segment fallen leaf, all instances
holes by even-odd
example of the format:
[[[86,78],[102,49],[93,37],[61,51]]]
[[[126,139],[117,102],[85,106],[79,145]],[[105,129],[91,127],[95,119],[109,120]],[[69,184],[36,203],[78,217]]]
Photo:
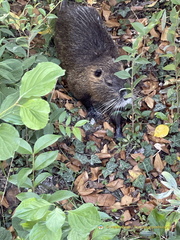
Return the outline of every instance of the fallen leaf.
[[[158,152],[155,157],[154,163],[154,167],[157,171],[157,172],[161,173],[164,168],[164,165]]]
[[[101,171],[102,173],[101,167],[96,167],[94,168],[90,168],[91,170],[91,175],[90,180],[95,181],[96,181],[101,174]]]
[[[155,102],[153,98],[152,100],[152,98],[148,96],[144,98],[144,100],[150,109],[152,109],[154,106],[154,102]]]
[[[87,196],[82,196],[84,200],[86,203],[89,202],[95,204],[99,206],[112,206],[115,202],[116,198],[113,195],[109,194],[91,194]]]
[[[124,180],[120,179],[118,179],[116,180],[111,182],[106,185],[106,188],[110,191],[112,192],[124,186]]]
[[[123,196],[121,200],[121,204],[124,205],[129,206],[133,201],[133,197],[126,195],[127,196]]]
[[[145,157],[142,153],[133,153],[135,154],[131,154],[131,157],[137,161],[142,161],[146,158]]]
[[[132,218],[129,210],[125,210],[123,214],[121,215],[123,222],[125,222],[131,219]]]
[[[168,135],[169,131],[169,127],[166,125],[160,124],[162,125],[158,125],[155,129],[154,136],[157,137],[163,138],[164,137]]]

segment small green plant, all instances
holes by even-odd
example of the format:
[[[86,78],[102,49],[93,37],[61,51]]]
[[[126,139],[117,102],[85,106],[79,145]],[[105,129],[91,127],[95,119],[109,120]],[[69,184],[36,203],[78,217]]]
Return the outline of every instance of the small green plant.
[[[166,201],[170,203],[169,204],[164,206],[159,206],[152,211],[149,216],[148,219],[149,224],[152,229],[151,231],[145,231],[141,232],[141,235],[146,236],[150,236],[151,234],[153,240],[160,239],[163,235],[165,239],[167,239],[176,240],[179,235],[180,237],[180,221],[179,223],[180,217],[180,190],[177,185],[176,181],[172,175],[170,173],[166,172],[162,172],[162,176],[164,177],[166,181],[161,181],[161,183],[169,189],[168,191],[163,193],[157,194],[149,194],[152,196],[157,199],[161,199],[166,198],[173,194],[175,195],[176,199],[170,199]],[[176,230],[172,231],[172,226]]]

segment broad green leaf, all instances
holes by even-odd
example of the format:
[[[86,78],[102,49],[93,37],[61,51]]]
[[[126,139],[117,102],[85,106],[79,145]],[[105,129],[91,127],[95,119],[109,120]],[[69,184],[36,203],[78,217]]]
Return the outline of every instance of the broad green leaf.
[[[156,117],[162,120],[168,120],[168,118],[164,113],[160,112],[156,112],[155,115]]]
[[[180,4],[179,0],[171,0],[172,3],[178,5],[180,5]]]
[[[7,122],[18,125],[23,125],[22,121],[20,117],[20,109],[17,105],[16,103],[19,97],[19,93],[18,92],[14,92],[16,93],[11,94],[4,99],[0,108],[0,118]],[[11,106],[15,105],[14,106],[14,107]]]
[[[75,137],[80,141],[82,140],[81,130],[79,128],[75,127],[73,127],[72,131]]]
[[[158,194],[148,194],[150,195],[157,199],[161,199],[166,198],[172,194],[173,190],[169,190],[169,191]]]
[[[60,240],[62,235],[62,231],[61,228],[57,228],[55,232],[50,231],[47,227],[45,223],[41,222],[40,222],[36,224],[35,224],[31,231],[30,232],[29,236],[29,240]]]
[[[64,223],[66,218],[65,214],[61,209],[56,207],[56,208],[47,215],[46,220],[46,224],[47,228],[53,232],[56,232],[57,229],[62,227],[62,226]]]
[[[17,150],[18,153],[23,154],[32,154],[32,149],[29,143],[28,142],[21,138],[20,139],[19,146]]]
[[[11,67],[12,71],[11,69],[11,74],[13,75],[13,79],[11,79],[15,81],[13,82],[16,82],[21,79],[22,75],[23,75],[23,71],[22,62],[16,59],[6,59],[8,60],[4,60],[3,63],[7,64],[7,66]]]
[[[2,227],[0,227],[0,236],[1,240],[12,240],[12,237],[11,232]]]
[[[174,70],[175,72],[176,69],[175,64],[168,64],[170,65],[166,65],[164,68],[163,66],[163,70],[165,70],[169,71]]]
[[[38,139],[35,143],[34,148],[34,152],[35,154],[39,152],[43,149],[51,145],[57,141],[60,137],[59,135],[49,134],[47,134],[43,136]]]
[[[42,218],[47,212],[51,204],[48,202],[42,199],[30,198],[21,202],[19,206],[16,209],[16,213],[15,211],[14,218],[15,216],[21,219],[23,219],[27,221],[35,221]]]
[[[150,226],[152,226],[155,228],[153,229],[155,233],[159,235],[160,237],[164,234],[165,230],[166,216],[164,214],[160,214],[157,209],[153,209],[150,214],[148,218],[149,223],[150,221]]]
[[[42,172],[44,173],[39,174],[36,178],[34,182],[34,187],[38,186],[40,183],[44,181],[47,177],[51,176],[51,174],[47,172]]]
[[[69,225],[72,227],[70,228],[74,230],[78,233],[83,234],[89,233],[93,230],[99,225],[101,224],[100,216],[99,215],[97,209],[91,203],[87,203],[80,206],[78,209],[69,211],[68,218]]]
[[[65,121],[65,120],[68,116],[67,112],[65,111],[64,111],[60,114],[59,119],[59,123],[61,123]]]
[[[73,197],[77,197],[77,195],[70,191],[66,190],[60,190],[58,191],[57,191],[51,195],[50,199],[49,197],[49,202],[53,203],[59,201],[65,200],[70,198]]]
[[[32,188],[33,186],[32,187],[32,182],[30,178],[27,177],[25,180],[25,182],[21,183],[21,187],[26,188]],[[11,175],[9,178],[9,182],[13,183],[14,185],[18,185],[18,174],[13,174],[15,175]]]
[[[144,189],[144,186],[146,177],[143,175],[142,175],[138,176],[138,178],[133,182],[133,186],[141,189]]]
[[[116,224],[112,222],[104,222],[98,226],[93,232],[92,237],[93,240],[112,240],[115,236],[119,234],[121,227]]]
[[[26,180],[28,176],[32,171],[32,169],[28,168],[23,168],[18,172],[17,177],[17,184],[19,188],[23,186],[24,182],[26,182]]]
[[[143,35],[145,35],[145,27],[142,23],[138,22],[133,22],[135,23],[131,23],[131,24],[136,31]]]
[[[118,62],[123,60],[130,61],[132,60],[130,55],[123,55],[121,56],[114,60],[116,61],[113,62]]]
[[[33,70],[29,71],[23,76],[22,81],[20,88],[20,96],[25,98],[29,98],[33,96],[39,97],[45,95],[51,91],[54,87],[58,77],[63,76],[65,71],[62,69],[56,64],[49,62],[45,62],[43,63],[39,63]]]
[[[115,75],[120,78],[123,79],[127,79],[131,77],[131,76],[127,71],[123,70],[123,71],[116,72]]]
[[[23,192],[19,194],[16,196],[22,203],[22,201],[27,199],[30,198],[40,198],[38,199],[42,198],[37,194],[33,192]]]
[[[48,151],[50,152],[46,152],[41,154],[36,158],[34,166],[34,170],[40,170],[48,166],[55,161],[58,155],[58,151]]]
[[[175,188],[176,190],[177,186],[177,183],[173,176],[169,173],[165,171],[163,172],[162,173],[162,174],[166,180],[168,182],[162,181],[161,181],[166,187],[172,189],[170,188]]]
[[[4,123],[0,124],[0,160],[5,160],[14,156],[15,151],[18,149],[20,139],[19,138],[19,134],[17,130],[12,126],[8,124]]]
[[[25,103],[21,105],[20,110],[20,115],[23,122],[27,127],[34,130],[38,130],[44,128],[46,125],[48,121],[48,115],[50,111],[49,104],[45,100],[41,99],[30,99],[25,102]]]
[[[123,51],[124,50],[129,53],[134,53],[136,51],[132,48],[128,47],[123,47]]]
[[[73,228],[69,233],[67,239],[68,240],[89,240],[89,235],[88,237],[89,233],[80,233],[76,232]]]
[[[138,64],[144,64],[142,65],[146,64],[149,64],[150,62],[145,58],[139,57],[135,59],[135,62]]]
[[[68,116],[68,117],[65,123],[66,126],[69,126],[71,122],[71,116]]]
[[[90,121],[87,120],[81,120],[77,122],[74,126],[75,127],[80,127],[84,125]]]

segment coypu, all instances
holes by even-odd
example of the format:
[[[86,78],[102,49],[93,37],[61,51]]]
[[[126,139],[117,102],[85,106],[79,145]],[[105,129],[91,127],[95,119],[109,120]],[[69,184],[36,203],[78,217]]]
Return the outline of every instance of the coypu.
[[[131,99],[126,99],[122,98],[127,94],[124,85],[127,81],[121,79],[113,74],[123,69],[120,62],[115,63],[114,60],[119,56],[117,47],[108,33],[99,14],[95,8],[86,6],[82,6],[74,4],[68,4],[67,1],[63,1],[61,5],[56,24],[55,33],[55,44],[57,53],[59,58],[62,62],[62,66],[66,71],[68,88],[75,98],[79,100],[84,104],[91,116],[93,115],[98,116],[100,110],[101,114],[108,113],[116,127],[116,137],[122,137],[120,126],[120,114],[118,113],[120,109],[131,103]]]

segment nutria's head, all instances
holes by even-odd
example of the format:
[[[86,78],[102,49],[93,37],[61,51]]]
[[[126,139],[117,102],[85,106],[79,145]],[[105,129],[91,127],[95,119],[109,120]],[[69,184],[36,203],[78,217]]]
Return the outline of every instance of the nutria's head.
[[[76,98],[82,100],[87,96],[91,102],[97,110],[103,113],[110,113],[119,110],[124,107],[128,104],[131,104],[132,100],[131,98],[128,99],[124,98],[127,93],[127,91],[125,87],[125,83],[127,83],[127,80],[120,79],[114,74],[122,69],[122,64],[118,63],[115,63],[113,58],[104,58],[92,63],[93,65],[88,66],[78,71],[73,71],[68,81],[71,89],[72,83],[69,81],[74,81],[73,87],[72,92]],[[79,80],[75,81],[75,78]]]

